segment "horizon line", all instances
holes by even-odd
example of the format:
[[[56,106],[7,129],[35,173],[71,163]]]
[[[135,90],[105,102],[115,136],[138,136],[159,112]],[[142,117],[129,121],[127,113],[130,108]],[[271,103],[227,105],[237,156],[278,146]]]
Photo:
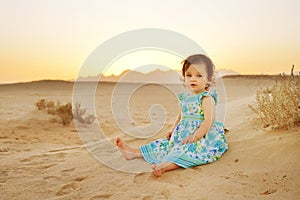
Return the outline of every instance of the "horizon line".
[[[102,81],[97,80],[93,81],[94,80],[86,81],[77,81],[73,79],[71,80],[58,79],[54,79],[48,78],[50,79],[41,79],[25,81],[15,82],[0,82],[0,86],[8,85],[21,84],[26,84],[42,82],[58,82],[73,83],[77,82],[84,83],[92,83],[96,82],[103,83],[119,83],[117,82],[124,83],[143,83],[145,82],[141,82],[117,81]],[[239,74],[225,75],[219,78],[250,78],[269,77],[267,78],[286,76],[291,76],[291,74],[285,74],[279,73],[281,74]],[[170,82],[166,84],[176,84],[178,83],[174,83]],[[300,74],[298,75],[297,74],[293,76],[299,76],[300,76]],[[154,84],[156,83],[154,82],[153,82]]]

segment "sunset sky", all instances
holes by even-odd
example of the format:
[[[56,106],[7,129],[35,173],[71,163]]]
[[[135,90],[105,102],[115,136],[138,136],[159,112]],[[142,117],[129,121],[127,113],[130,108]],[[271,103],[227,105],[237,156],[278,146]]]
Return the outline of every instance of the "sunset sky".
[[[7,83],[46,79],[56,79],[71,80],[76,78],[82,65],[92,51],[104,42],[114,36],[130,30],[145,28],[155,28],[168,29],[185,35],[200,45],[214,61],[218,69],[230,69],[242,74],[276,74],[290,70],[290,66],[294,64],[297,70],[300,70],[300,1],[296,0],[216,0],[212,1],[190,0],[170,0],[158,1],[130,0],[126,1],[114,0],[107,1],[93,0],[86,1],[76,0],[0,0],[0,7],[0,83]],[[107,73],[118,74],[134,65],[148,64],[150,58],[154,58],[150,51],[141,54],[127,56],[127,61],[116,63]],[[178,69],[181,65],[176,65],[180,60],[176,59],[169,55],[163,54],[153,62]]]

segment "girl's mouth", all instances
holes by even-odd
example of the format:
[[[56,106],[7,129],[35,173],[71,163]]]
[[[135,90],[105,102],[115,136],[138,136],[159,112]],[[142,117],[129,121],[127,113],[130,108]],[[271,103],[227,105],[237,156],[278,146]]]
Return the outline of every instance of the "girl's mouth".
[[[190,84],[191,87],[196,87],[198,85],[194,84]]]

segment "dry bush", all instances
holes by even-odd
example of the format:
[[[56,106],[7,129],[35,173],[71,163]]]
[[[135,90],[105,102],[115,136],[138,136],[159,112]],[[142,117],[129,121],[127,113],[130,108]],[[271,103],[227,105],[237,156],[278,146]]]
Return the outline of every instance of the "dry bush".
[[[56,107],[56,115],[57,115],[59,120],[58,122],[63,124],[64,125],[70,124],[73,118],[72,110],[72,106],[71,103],[68,103],[64,105],[60,105]]]
[[[292,72],[289,76],[285,75],[281,75],[279,79],[271,88],[261,89],[257,91],[256,98],[256,105],[249,105],[250,108],[257,114],[264,124],[264,127],[269,127],[269,126],[273,129],[287,129],[292,126],[299,125],[300,119],[300,75],[293,75],[293,67]]]
[[[36,106],[38,110],[42,110],[46,109],[46,100],[44,99],[40,99],[39,101],[35,103],[35,107]]]
[[[50,114],[55,115],[56,113],[56,107],[54,101],[50,100],[51,101],[47,101],[46,104],[46,109],[48,114]]]
[[[75,119],[82,123],[86,123],[89,124],[93,123],[93,122],[96,118],[95,116],[90,114],[86,113],[87,109],[83,109],[79,103],[76,103],[75,106],[75,110],[74,108],[73,113],[74,119]]]
[[[61,105],[61,104],[58,100],[56,103],[52,100],[48,101],[44,99],[41,99],[35,104],[38,110],[43,110],[47,111],[48,114],[54,115],[54,117],[49,121],[53,122],[57,122],[66,125],[70,124],[72,121],[74,115],[74,118],[83,123],[91,124],[91,123],[97,118],[92,115],[86,113],[86,109],[84,109],[80,108],[80,104],[76,103],[76,105],[74,111],[72,109],[72,104],[70,103],[66,103],[65,105]]]

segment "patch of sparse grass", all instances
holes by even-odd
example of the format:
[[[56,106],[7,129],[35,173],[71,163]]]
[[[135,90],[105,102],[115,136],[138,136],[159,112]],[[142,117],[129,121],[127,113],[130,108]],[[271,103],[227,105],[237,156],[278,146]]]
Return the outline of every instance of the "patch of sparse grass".
[[[50,100],[40,99],[39,101],[35,103],[36,108],[39,110],[44,110],[49,114],[54,115],[54,117],[49,121],[53,122],[57,122],[66,125],[70,124],[72,122],[73,118],[77,120],[82,123],[91,124],[96,118],[96,117],[87,113],[86,114],[86,109],[82,109],[80,105],[81,104],[76,103],[75,105],[75,109],[72,109],[72,105],[70,102],[63,105],[58,101],[55,103],[54,101]]]
[[[294,68],[291,69],[291,75],[286,75],[282,74],[281,76],[271,88],[261,89],[257,91],[256,98],[256,104],[248,106],[257,114],[264,124],[264,127],[270,127],[273,129],[287,129],[296,125],[299,125],[300,121],[300,78],[299,74],[294,75],[293,70]]]

